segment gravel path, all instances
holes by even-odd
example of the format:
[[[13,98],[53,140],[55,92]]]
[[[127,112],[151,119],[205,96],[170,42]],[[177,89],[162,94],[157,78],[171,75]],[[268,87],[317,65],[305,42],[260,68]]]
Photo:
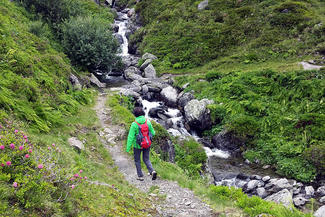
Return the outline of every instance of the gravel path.
[[[159,189],[159,194],[166,195],[166,199],[160,203],[155,205],[157,210],[158,216],[192,217],[200,217],[217,216],[208,205],[204,203],[198,198],[188,189],[182,188],[175,182],[159,179],[159,173],[156,181],[152,181],[150,176],[145,176],[145,181],[140,181],[136,180],[136,171],[133,158],[126,153],[123,147],[121,139],[126,132],[117,125],[111,124],[110,117],[110,110],[105,105],[107,97],[106,92],[99,95],[96,106],[94,108],[104,130],[100,133],[103,141],[112,145],[107,145],[108,148],[115,163],[128,182],[144,192],[148,192],[150,188],[155,188]],[[150,196],[158,198],[160,197],[156,193],[151,193]]]

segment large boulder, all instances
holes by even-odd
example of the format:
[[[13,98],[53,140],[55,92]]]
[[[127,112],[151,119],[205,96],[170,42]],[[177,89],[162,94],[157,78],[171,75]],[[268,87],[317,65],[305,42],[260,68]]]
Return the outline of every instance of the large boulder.
[[[131,81],[135,80],[139,80],[139,81],[143,79],[144,78],[140,75],[141,73],[141,71],[137,68],[133,66],[132,66],[128,68],[124,71],[124,74],[126,79]]]
[[[82,88],[82,86],[79,81],[79,80],[74,74],[70,74],[69,80],[72,85],[74,89],[79,90],[83,89]]]
[[[323,197],[321,196],[325,196],[325,186],[322,186],[318,188],[316,192],[318,196]]]
[[[149,59],[154,60],[158,58],[154,55],[149,53],[145,53],[144,55],[143,53],[142,59],[145,60]]]
[[[94,74],[91,74],[90,80],[89,78],[91,84],[94,86],[101,88],[105,88],[106,86],[106,84],[105,83],[101,83],[98,79]]]
[[[293,189],[293,187],[286,178],[283,178],[278,180],[274,183],[274,187],[272,189],[273,192],[277,192],[283,189]]]
[[[193,94],[189,92],[185,93],[183,92],[179,94],[177,102],[178,107],[182,112],[184,109],[184,108],[187,103],[195,98]]]
[[[134,98],[136,99],[140,98],[140,94],[130,89],[126,89],[122,88],[124,89],[120,90],[120,93],[125,96],[129,96]]]
[[[205,1],[200,2],[198,6],[198,10],[205,10],[203,9],[207,8],[208,4],[208,0],[203,0]]]
[[[211,129],[212,123],[210,115],[210,111],[207,107],[207,105],[214,103],[210,100],[206,99],[198,100],[194,99],[190,101],[189,101],[184,108],[185,118],[186,123],[188,124],[191,129],[196,129],[199,133],[205,131],[203,130]]]
[[[292,194],[287,189],[283,189],[282,191],[276,193],[269,196],[265,198],[265,200],[270,201],[277,202],[275,203],[280,203],[287,207],[291,207],[292,205],[292,199],[293,201]]]
[[[321,206],[314,214],[315,217],[325,217],[325,205],[323,206]]]
[[[149,92],[151,92],[160,93],[162,89],[168,86],[168,85],[165,84],[158,80],[147,80],[146,84],[148,87]],[[148,79],[147,77],[146,79]]]
[[[163,88],[160,93],[163,100],[165,102],[167,106],[176,107],[177,103],[177,99],[178,93],[176,89],[171,86],[166,86],[168,87]]]
[[[84,144],[79,140],[75,137],[72,137],[68,139],[68,144],[69,142],[70,146],[74,147],[79,153],[80,151],[85,149]]]
[[[140,66],[140,70],[143,71],[144,71],[144,70],[148,65],[152,63],[152,59],[149,59],[145,60],[145,62]]]
[[[239,139],[232,133],[227,131],[221,131],[221,132],[214,136],[213,135],[212,142],[213,146],[214,144],[214,148],[216,148],[220,150],[232,152],[237,152],[239,149],[243,144],[243,142]]]
[[[146,78],[156,78],[156,71],[153,65],[151,64],[149,64],[144,70],[143,76]]]

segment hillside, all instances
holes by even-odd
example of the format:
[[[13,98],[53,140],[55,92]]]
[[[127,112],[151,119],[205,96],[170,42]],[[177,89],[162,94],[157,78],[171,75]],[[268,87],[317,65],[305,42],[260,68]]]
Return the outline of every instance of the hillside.
[[[173,137],[159,124],[152,123],[158,135],[153,140],[151,160],[159,175],[157,183],[148,179],[143,183],[134,183],[135,174],[128,175],[133,169],[132,155],[124,154],[127,131],[135,118],[131,111],[135,103],[129,98],[115,94],[109,89],[98,89],[91,86],[90,76],[92,72],[103,72],[122,69],[121,59],[117,54],[119,45],[113,36],[111,27],[117,12],[105,6],[104,1],[82,0],[26,0],[14,1],[0,0],[0,212],[1,216],[166,216],[170,210],[173,214],[182,213],[182,209],[206,213],[212,216],[256,216],[265,214],[280,217],[311,217],[314,207],[305,214],[293,207],[289,209],[281,205],[244,194],[241,189],[213,185],[204,169],[207,157],[201,144],[193,140],[181,141]],[[324,76],[324,71],[296,71],[296,62],[309,57],[320,63],[323,54],[324,36],[324,2],[315,0],[294,2],[274,1],[211,1],[206,9],[198,10],[199,1],[185,0],[175,1],[168,0],[116,1],[121,10],[125,5],[134,6],[141,17],[143,27],[131,37],[131,43],[137,43],[140,52],[150,51],[160,58],[153,63],[161,75],[166,72],[185,75],[174,77],[179,87],[189,83],[185,91],[192,91],[198,99],[205,98],[213,99],[215,103],[209,106],[214,124],[212,129],[204,132],[204,136],[214,136],[222,130],[228,130],[246,144],[241,149],[247,159],[264,164],[273,164],[279,174],[307,182],[323,176],[325,155]],[[164,150],[166,142],[171,142],[175,150],[175,163],[170,163]],[[117,160],[129,160],[126,170]],[[73,84],[71,77],[78,79],[81,85]],[[172,206],[168,203],[172,200],[177,201]],[[192,204],[184,199],[192,199]]]
[[[194,91],[195,96],[200,99],[205,98],[213,99],[214,103],[210,108],[214,126],[204,134],[211,137],[223,130],[230,131],[241,140],[243,156],[253,162],[259,162],[263,165],[272,165],[279,174],[306,182],[323,177],[324,173],[325,140],[324,91],[325,93],[324,71],[302,71],[299,61],[312,59],[317,64],[324,64],[325,23],[325,2],[316,0],[304,1],[230,1],[226,0],[214,1],[154,1],[144,0],[134,5],[143,25],[131,38],[131,43],[136,44],[140,53],[149,52],[154,53],[159,59],[155,63],[158,73],[184,74],[184,76],[177,76],[176,83],[180,87],[189,82],[185,91]]]
[[[135,5],[136,10],[140,15],[143,26],[130,40],[137,44],[141,53],[148,52],[156,54],[160,60],[157,65],[161,73],[171,68],[176,69],[187,69],[208,64],[210,68],[217,68],[222,65],[230,66],[237,63],[252,64],[267,62],[271,60],[280,61],[310,57],[322,61],[321,58],[324,53],[324,42],[325,2],[316,0],[302,1],[275,1],[271,0],[263,1],[256,0],[245,1],[238,1],[226,0],[210,1],[206,7],[198,9],[199,1],[186,1],[158,0],[152,1],[144,0]]]

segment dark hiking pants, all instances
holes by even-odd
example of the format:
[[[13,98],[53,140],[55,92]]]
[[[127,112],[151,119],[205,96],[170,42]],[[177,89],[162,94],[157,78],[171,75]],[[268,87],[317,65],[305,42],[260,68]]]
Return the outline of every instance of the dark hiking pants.
[[[150,152],[150,148],[144,149],[140,149],[134,148],[134,159],[137,172],[138,177],[143,177],[143,174],[141,168],[141,152],[143,152],[142,157],[145,164],[150,174],[154,171],[154,170],[151,163],[149,158]]]

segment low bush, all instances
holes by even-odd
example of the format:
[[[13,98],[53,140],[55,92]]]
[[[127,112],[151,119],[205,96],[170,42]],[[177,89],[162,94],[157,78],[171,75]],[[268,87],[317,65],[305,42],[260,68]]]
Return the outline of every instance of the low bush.
[[[1,201],[0,212],[5,215],[13,212],[22,216],[22,210],[27,210],[32,212],[36,210],[43,210],[43,215],[51,215],[55,213],[59,213],[61,204],[66,200],[71,190],[88,177],[82,177],[80,173],[72,174],[69,171],[62,168],[63,165],[59,163],[61,155],[61,150],[54,144],[50,147],[43,149],[35,144],[32,144],[27,135],[17,129],[13,128],[10,123],[6,122],[0,126],[0,151],[1,155],[0,160],[0,190],[1,194],[0,201]]]
[[[91,71],[101,70],[102,71],[110,71],[113,69],[121,67],[120,58],[115,55],[117,53],[119,46],[117,42],[112,35],[112,34],[107,28],[108,23],[103,23],[101,19],[89,17],[86,18],[82,17],[77,17],[65,22],[62,28],[63,36],[62,44],[66,52],[74,64],[77,64]]]

